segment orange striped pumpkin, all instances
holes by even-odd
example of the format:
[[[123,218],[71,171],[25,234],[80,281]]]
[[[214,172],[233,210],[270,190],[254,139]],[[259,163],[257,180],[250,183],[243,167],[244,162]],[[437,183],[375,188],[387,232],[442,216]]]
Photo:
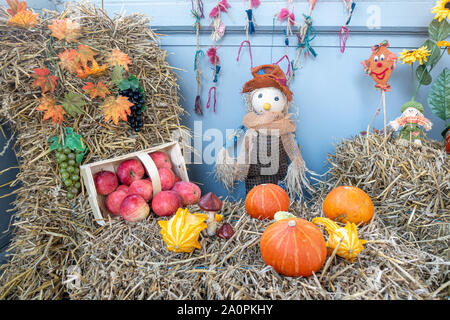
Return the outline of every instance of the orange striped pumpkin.
[[[255,218],[260,219],[273,219],[275,214],[279,211],[288,211],[289,207],[289,197],[285,190],[279,186],[274,184],[262,184],[257,186],[250,190],[246,197],[245,203],[245,207],[248,214]]]
[[[372,219],[374,212],[374,205],[369,195],[359,188],[352,186],[340,186],[333,189],[326,197],[323,203],[323,211],[325,216],[329,219],[344,223],[350,222],[363,225],[368,223]]]
[[[260,241],[260,249],[262,258],[266,264],[272,266],[275,271],[286,276],[294,277],[301,276],[307,277],[321,269],[326,260],[327,250],[325,240],[319,228],[310,222],[300,218],[291,218],[277,221],[273,223],[264,231]]]

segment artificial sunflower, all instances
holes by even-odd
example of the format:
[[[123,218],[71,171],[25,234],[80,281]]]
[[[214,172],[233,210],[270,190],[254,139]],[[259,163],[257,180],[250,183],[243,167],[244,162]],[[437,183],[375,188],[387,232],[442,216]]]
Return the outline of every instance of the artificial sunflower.
[[[427,61],[427,57],[429,56],[431,51],[429,50],[428,50],[426,46],[422,46],[422,47],[415,50],[407,50],[405,49],[402,53],[401,51],[399,59],[403,61],[402,64],[407,63],[410,65],[415,62],[419,60],[420,65]]]
[[[437,1],[436,6],[432,8],[432,9],[431,13],[437,14],[436,15],[434,19],[438,19],[440,23],[443,19],[448,19],[450,16],[450,0],[439,0],[441,1]]]
[[[438,43],[437,41],[437,46],[439,46],[441,48],[446,48],[448,51],[449,56],[450,54],[450,41],[439,41]]]

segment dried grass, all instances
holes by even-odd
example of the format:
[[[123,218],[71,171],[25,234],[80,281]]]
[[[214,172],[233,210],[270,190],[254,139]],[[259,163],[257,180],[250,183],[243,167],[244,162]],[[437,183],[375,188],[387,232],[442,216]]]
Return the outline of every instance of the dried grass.
[[[384,144],[382,136],[370,136],[368,140],[359,136],[341,142],[330,159],[333,169],[309,203],[294,203],[290,211],[308,220],[321,214],[321,204],[328,191],[336,185],[351,184],[360,186],[375,199],[376,215],[370,224],[359,229],[360,238],[368,240],[364,250],[353,264],[332,255],[322,270],[309,278],[292,278],[280,276],[263,263],[259,251],[259,238],[270,222],[249,218],[241,202],[225,202],[223,212],[226,221],[232,224],[236,232],[229,241],[200,235],[202,249],[189,253],[174,253],[167,251],[154,215],[140,224],[114,220],[99,228],[91,222],[92,213],[85,195],[78,196],[73,206],[66,197],[45,140],[58,132],[50,124],[41,122],[41,115],[34,112],[39,92],[30,90],[30,74],[45,57],[45,44],[49,34],[44,21],[33,31],[20,31],[0,25],[1,53],[5,62],[0,68],[0,82],[2,105],[1,116],[13,124],[17,135],[16,151],[20,158],[20,171],[15,184],[22,183],[17,190],[15,231],[11,249],[11,261],[0,269],[3,273],[0,279],[0,299],[316,299],[441,299],[448,294],[448,258],[444,254],[448,244],[449,194],[449,163],[440,146],[430,143],[421,151],[396,146],[391,140]],[[94,105],[88,106],[87,114],[69,123],[85,137],[91,149],[86,162],[107,158],[167,141],[170,137],[170,131],[180,127],[179,120],[182,109],[178,106],[176,81],[165,59],[165,54],[154,41],[142,42],[155,37],[144,18],[137,15],[111,20],[98,10],[86,5],[79,6],[83,24],[88,31],[86,39],[102,48],[117,46],[135,61],[131,72],[141,73],[150,101],[147,115],[150,119],[141,134],[130,136],[127,125],[112,126],[104,123]],[[78,11],[69,9],[64,14],[72,15]],[[58,13],[47,12],[49,20]]]

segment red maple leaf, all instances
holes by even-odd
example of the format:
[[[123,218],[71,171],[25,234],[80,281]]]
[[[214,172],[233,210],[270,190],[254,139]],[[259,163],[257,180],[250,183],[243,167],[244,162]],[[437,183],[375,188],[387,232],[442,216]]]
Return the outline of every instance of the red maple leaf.
[[[36,79],[32,84],[33,87],[40,87],[43,94],[47,92],[49,92],[53,93],[57,85],[57,80],[58,78],[56,76],[50,75],[50,70],[47,68],[37,68],[33,70],[35,74],[31,75]]]

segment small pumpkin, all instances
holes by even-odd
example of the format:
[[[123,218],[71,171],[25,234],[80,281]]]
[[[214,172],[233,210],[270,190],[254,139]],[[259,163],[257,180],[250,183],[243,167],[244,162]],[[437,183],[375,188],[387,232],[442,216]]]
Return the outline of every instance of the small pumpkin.
[[[340,186],[333,189],[326,197],[323,203],[323,212],[326,217],[333,220],[344,223],[349,222],[357,224],[366,224],[372,219],[374,212],[374,208],[373,203],[369,195],[359,188],[352,186]]]
[[[327,218],[318,217],[312,220],[313,223],[319,225],[323,225],[329,234],[329,237],[326,244],[329,249],[329,253],[333,252],[341,240],[342,240],[335,254],[342,257],[351,262],[353,262],[357,255],[364,249],[363,245],[368,241],[364,240],[360,240],[358,237],[357,226],[353,223],[347,222],[346,227],[341,227],[331,220]]]
[[[299,276],[310,276],[313,272],[317,272],[322,267],[326,260],[327,252],[325,240],[320,230],[317,226],[310,222],[300,218],[290,218],[277,221],[268,226],[261,236],[260,245],[261,256],[265,263],[273,267],[275,271],[286,276],[296,277]]]
[[[167,245],[167,249],[174,252],[191,252],[196,248],[200,250],[201,246],[198,240],[199,234],[203,229],[207,228],[207,224],[205,223],[206,217],[196,215],[191,213],[186,209],[179,208],[174,216],[170,220],[162,221],[157,221],[161,228],[161,232],[164,241]]]
[[[279,186],[274,184],[262,184],[257,186],[250,190],[246,197],[245,202],[245,207],[248,214],[254,218],[261,219],[273,219],[276,212],[281,211],[288,211],[289,207],[289,197],[285,190]]]

